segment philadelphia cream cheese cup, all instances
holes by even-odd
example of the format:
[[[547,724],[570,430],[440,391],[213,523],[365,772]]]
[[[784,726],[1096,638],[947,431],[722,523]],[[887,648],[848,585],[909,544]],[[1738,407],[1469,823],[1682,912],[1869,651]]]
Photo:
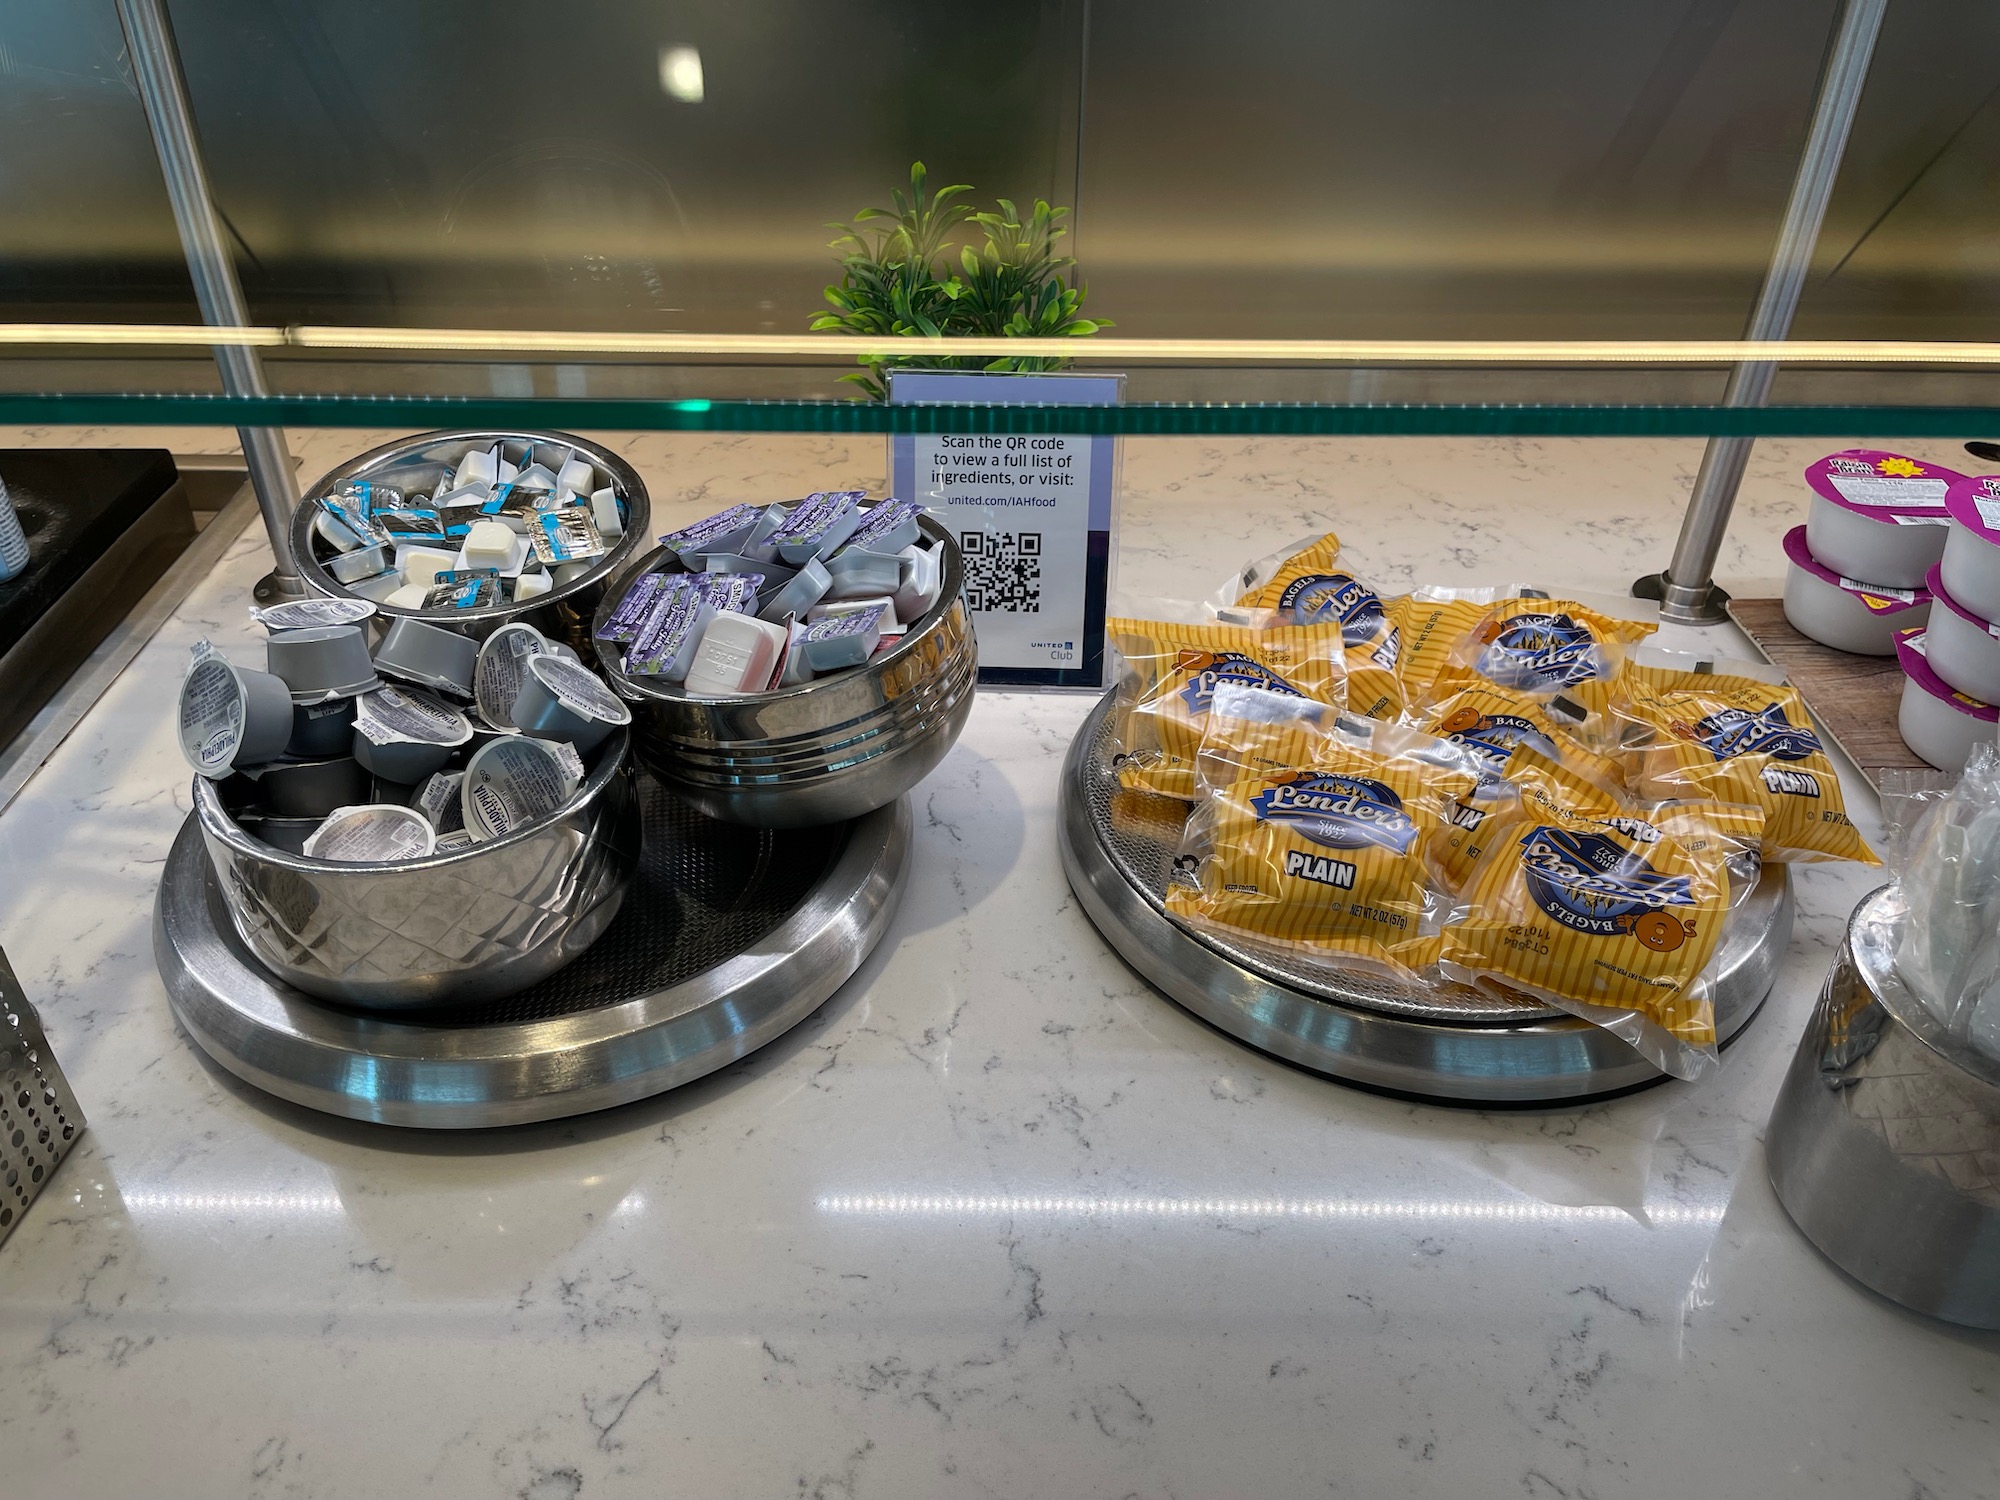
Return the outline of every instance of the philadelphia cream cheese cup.
[[[331,813],[303,847],[305,857],[345,863],[384,863],[424,858],[433,852],[436,835],[429,822],[410,808],[390,804],[368,804],[341,808]]]
[[[428,694],[399,687],[385,687],[359,697],[352,743],[355,759],[385,781],[416,785],[445,765],[454,749],[472,739],[472,724],[461,711]]]
[[[375,664],[381,671],[422,686],[447,691],[470,698],[479,645],[473,639],[410,617],[396,617],[389,626],[375,655]]]
[[[467,766],[461,796],[466,827],[480,842],[500,838],[550,816],[565,805],[582,779],[582,768],[575,751],[566,745],[523,736],[493,740],[475,753]]]
[[[257,800],[264,812],[281,818],[324,817],[339,807],[365,799],[370,791],[367,773],[350,754],[307,761],[282,761],[246,771],[245,776],[255,785]]]
[[[1927,660],[1926,631],[1907,631],[1897,635],[1898,657],[1906,675],[1897,726],[1905,744],[1925,761],[1940,770],[1960,773],[1975,746],[1993,742],[2000,731],[2000,708],[1951,689],[1936,673]]]
[[[351,697],[336,697],[317,703],[295,703],[293,711],[293,729],[285,751],[289,756],[302,758],[326,757],[347,752],[350,746],[355,715],[355,699]]]
[[[317,831],[324,821],[322,817],[291,818],[252,814],[247,814],[237,819],[238,825],[245,833],[285,853],[303,855],[306,841]]]
[[[286,682],[296,704],[320,703],[335,697],[350,697],[381,686],[360,625],[340,624],[281,630],[267,641],[267,668]]]
[[[551,653],[530,658],[513,710],[514,723],[526,734],[539,739],[566,741],[582,754],[605,740],[613,728],[632,722],[632,711],[591,671],[577,662]]]
[[[514,708],[527,676],[527,663],[534,657],[549,653],[552,645],[535,627],[519,622],[502,625],[479,646],[475,664],[473,697],[480,715],[489,725],[510,727],[515,725]]]
[[[206,640],[194,647],[194,658],[182,682],[177,711],[177,738],[186,761],[199,774],[214,781],[226,778],[234,769],[256,766],[279,758],[290,738],[293,726],[292,694],[283,680],[269,673],[235,667]]]
[[[1947,502],[1951,524],[1940,565],[1943,588],[1954,600],[1983,619],[2000,619],[2000,476],[1978,476],[1953,484]]]
[[[1934,570],[1928,579],[1938,605],[1931,613],[1926,644],[1926,658],[1933,672],[1951,689],[1986,702],[2000,702],[2000,626],[1972,611],[1943,588],[1940,568]]]
[[[1812,556],[1837,574],[1865,579],[1882,587],[1915,588],[1942,554],[1949,518],[1945,498],[1950,485],[1965,476],[1943,467],[1880,450],[1852,449],[1824,457],[1804,471],[1814,495],[1807,522],[1807,543]]]
[[[1784,597],[1784,616],[1802,635],[1835,649],[1863,655],[1894,656],[1897,630],[1924,627],[1932,610],[1929,590],[1882,587],[1840,575],[1816,559],[1808,550],[1805,526],[1794,527],[1783,540],[1789,565]]]
[[[249,614],[269,631],[276,632],[325,626],[358,624],[376,614],[374,604],[364,599],[344,598],[315,598],[291,601],[268,607],[251,607]]]

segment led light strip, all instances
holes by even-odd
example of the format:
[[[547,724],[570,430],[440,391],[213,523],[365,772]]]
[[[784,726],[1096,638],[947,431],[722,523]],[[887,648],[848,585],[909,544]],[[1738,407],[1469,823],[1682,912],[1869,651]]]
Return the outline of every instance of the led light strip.
[[[1234,1198],[856,1194],[823,1196],[814,1205],[825,1215],[864,1217],[1084,1217],[1181,1219],[1284,1219],[1360,1221],[1463,1221],[1536,1223],[1638,1223],[1636,1214],[1610,1205],[1567,1206],[1527,1200],[1238,1199]],[[1722,1221],[1725,1205],[1694,1207],[1676,1204],[1646,1204],[1640,1211],[1650,1224],[1714,1225]]]
[[[2000,365],[2000,344],[1938,341],[1558,340],[1498,341],[1404,340],[884,338],[811,335],[544,332],[295,325],[284,327],[211,327],[202,325],[0,323],[0,345],[155,347],[244,347],[454,353],[850,359],[862,354],[1087,358],[1095,362],[1143,362],[1384,365],[1401,364],[1669,364]]]

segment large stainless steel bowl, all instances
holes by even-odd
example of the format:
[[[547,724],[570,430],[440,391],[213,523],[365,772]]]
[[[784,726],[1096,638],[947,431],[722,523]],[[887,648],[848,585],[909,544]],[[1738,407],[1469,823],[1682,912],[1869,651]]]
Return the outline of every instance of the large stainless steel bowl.
[[[623,672],[618,647],[597,642],[601,668],[617,690],[633,703],[635,752],[645,768],[698,810],[720,821],[774,828],[816,826],[850,819],[890,804],[936,767],[958,737],[970,712],[976,687],[977,659],[972,625],[962,597],[963,565],[958,546],[945,529],[926,517],[922,525],[942,549],[944,564],[938,602],[908,630],[897,647],[850,671],[768,693],[727,698],[692,697],[675,684]],[[632,580],[663,565],[679,567],[659,549],[643,557],[611,586],[597,618],[601,624]]]
[[[606,742],[568,809],[549,821],[464,851],[398,864],[346,864],[291,855],[251,838],[228,816],[214,782],[195,778],[194,803],[205,847],[217,874],[231,922],[251,954],[282,980],[319,998],[371,1010],[427,1009],[499,999],[532,985],[580,955],[609,925],[622,903],[640,854],[641,827],[628,757],[629,736],[622,729]]]
[[[623,568],[651,531],[650,503],[642,480],[621,457],[588,440],[567,433],[465,430],[432,433],[376,448],[330,471],[306,492],[291,521],[290,546],[299,573],[310,593],[338,597],[355,597],[326,571],[318,554],[327,549],[312,533],[319,500],[352,479],[367,479],[414,492],[429,492],[468,450],[504,443],[509,460],[525,466],[531,454],[545,462],[572,449],[607,474],[627,508],[626,531],[588,573],[526,604],[503,603],[476,609],[405,610],[376,606],[383,616],[410,615],[482,640],[505,622],[524,621],[584,652],[590,621],[611,578]]]

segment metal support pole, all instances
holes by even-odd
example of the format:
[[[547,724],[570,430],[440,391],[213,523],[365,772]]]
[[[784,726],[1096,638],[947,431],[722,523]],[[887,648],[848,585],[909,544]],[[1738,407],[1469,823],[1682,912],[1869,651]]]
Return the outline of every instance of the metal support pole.
[[[1820,86],[1810,126],[1770,265],[1744,337],[1751,340],[1780,340],[1788,336],[1867,75],[1888,0],[1845,0]],[[1713,584],[1713,570],[1755,438],[1723,435],[1708,440],[1667,572],[1638,580],[1633,594],[1661,600],[1661,620],[1681,624],[1707,624],[1726,619],[1726,595]],[[1764,406],[1778,365],[1746,362],[1733,368],[1721,403],[1728,408]]]
[[[205,322],[213,326],[247,326],[250,320],[231,256],[216,215],[196,137],[189,95],[164,0],[115,0],[132,70],[160,161],[187,263]],[[299,499],[294,467],[282,428],[238,428],[240,442],[274,555],[274,571],[256,586],[258,600],[300,596],[304,591],[290,557],[287,527]],[[233,396],[260,396],[269,394],[256,349],[221,345],[214,352],[225,392]]]

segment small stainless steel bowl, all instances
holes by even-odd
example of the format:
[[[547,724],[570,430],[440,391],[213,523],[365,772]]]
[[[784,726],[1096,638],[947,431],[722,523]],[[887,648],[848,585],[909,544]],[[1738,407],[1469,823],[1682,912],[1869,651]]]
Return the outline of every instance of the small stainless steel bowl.
[[[614,688],[633,703],[635,752],[642,766],[701,812],[720,821],[774,828],[816,826],[848,820],[890,804],[935,768],[956,741],[972,709],[978,664],[973,629],[962,595],[963,560],[948,531],[926,516],[922,526],[944,551],[939,600],[907,630],[897,647],[850,671],[768,693],[726,698],[690,697],[679,685],[623,672],[619,646],[597,641],[599,663]],[[601,626],[631,581],[668,561],[662,548],[637,561],[610,587],[593,628]]]
[[[428,1009],[490,1001],[529,987],[577,957],[606,930],[620,907],[639,857],[641,826],[624,730],[608,739],[569,807],[551,820],[467,850],[396,864],[342,864],[285,852],[247,834],[232,821],[214,784],[196,777],[193,803],[231,924],[250,953],[277,977],[315,997],[366,1010]]]
[[[502,624],[519,619],[583,651],[591,619],[610,579],[621,570],[651,531],[650,503],[643,483],[631,466],[607,448],[566,433],[463,430],[427,434],[377,448],[329,472],[306,492],[291,521],[290,547],[301,578],[310,592],[333,597],[361,597],[334,579],[318,555],[312,523],[320,510],[318,500],[351,479],[367,479],[411,492],[434,493],[438,481],[467,451],[505,444],[508,458],[524,467],[534,457],[545,462],[560,449],[573,450],[606,474],[627,508],[626,531],[587,573],[524,604],[504,603],[472,609],[401,610],[377,604],[381,617],[412,616],[481,640]]]

